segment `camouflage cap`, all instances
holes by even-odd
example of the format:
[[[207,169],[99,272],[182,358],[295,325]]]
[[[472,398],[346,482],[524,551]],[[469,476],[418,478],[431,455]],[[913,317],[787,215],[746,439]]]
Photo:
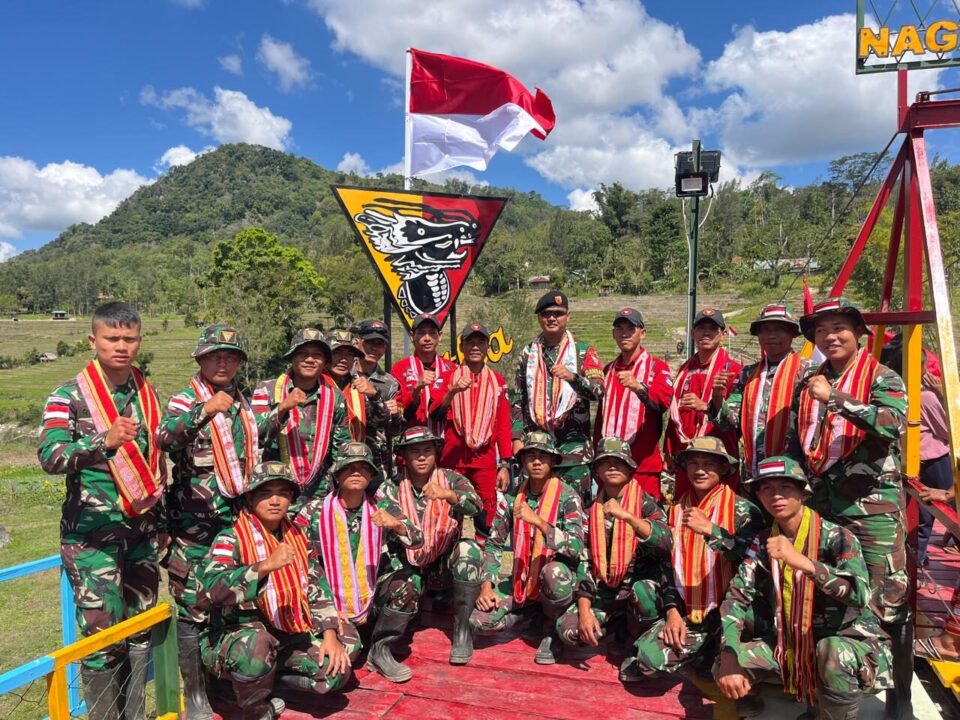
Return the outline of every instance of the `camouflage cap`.
[[[857,327],[863,334],[872,335],[872,331],[868,327],[858,306],[850,300],[841,296],[828,298],[814,305],[812,312],[801,317],[799,322],[802,333],[807,340],[814,342],[814,331],[816,322],[819,318],[834,314],[847,315],[851,317]]]
[[[340,446],[338,458],[331,468],[331,473],[335,474],[347,466],[354,463],[366,463],[376,475],[378,469],[373,458],[372,452],[368,446],[362,442],[349,442]]]
[[[196,347],[191,355],[194,359],[215,351],[223,349],[238,351],[246,361],[247,355],[243,338],[237,329],[224,323],[217,323],[205,327],[202,331]]]
[[[294,479],[290,469],[287,465],[281,462],[272,461],[260,463],[254,467],[244,489],[244,494],[248,493],[269,482],[275,480],[284,480],[294,487],[296,495],[299,495],[300,487]]]
[[[717,456],[725,460],[728,466],[727,474],[733,471],[737,465],[737,460],[727,453],[723,442],[718,438],[711,436],[701,436],[693,439],[687,447],[675,456],[676,462],[680,465],[684,465],[689,455],[694,454],[701,454]]]
[[[798,484],[804,492],[813,495],[813,489],[804,471],[799,462],[787,456],[773,456],[759,461],[757,468],[757,474],[744,482],[744,487],[755,493],[763,480],[773,478],[783,478],[791,480]]]
[[[532,450],[538,450],[552,455],[558,464],[562,459],[562,455],[556,448],[554,440],[551,434],[543,431],[533,431],[528,433],[523,437],[522,446],[516,454],[519,458],[524,452]]]
[[[334,329],[328,336],[328,341],[331,352],[341,348],[349,348],[356,357],[361,358],[365,356],[364,352],[358,348],[355,342],[355,336],[349,330],[343,329]]]
[[[623,439],[616,437],[603,437],[597,444],[596,449],[596,453],[591,463],[591,467],[595,467],[598,461],[605,458],[615,458],[624,462],[632,469],[636,469],[636,462],[633,460],[630,445]]]
[[[758,316],[750,325],[750,335],[757,335],[761,325],[765,323],[779,323],[790,327],[793,332],[794,337],[800,334],[800,326],[798,321],[793,314],[793,309],[790,305],[782,303],[769,304],[762,307]]]
[[[437,437],[428,427],[422,426],[415,426],[405,429],[394,446],[397,449],[420,443],[431,442],[439,445],[444,441]]]
[[[314,328],[305,328],[298,331],[291,340],[289,348],[283,356],[284,358],[288,358],[292,356],[298,348],[310,343],[316,343],[322,346],[329,362],[331,351],[330,346],[322,331]]]

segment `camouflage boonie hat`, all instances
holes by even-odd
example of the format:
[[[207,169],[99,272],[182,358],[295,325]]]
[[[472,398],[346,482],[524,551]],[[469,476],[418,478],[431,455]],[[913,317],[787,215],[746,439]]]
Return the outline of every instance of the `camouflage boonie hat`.
[[[443,441],[441,438],[436,437],[430,429],[424,426],[415,426],[406,429],[402,434],[394,446],[397,449],[416,444],[426,442],[433,442],[439,446]]]
[[[712,436],[701,436],[693,439],[685,449],[675,455],[676,462],[681,466],[685,464],[688,455],[695,453],[717,456],[725,460],[728,466],[726,474],[733,472],[737,464],[737,460],[727,453],[724,445],[720,439]]]
[[[755,493],[764,479],[775,478],[783,478],[791,480],[798,484],[804,492],[813,495],[813,489],[801,465],[794,459],[784,456],[773,456],[759,461],[757,468],[757,474],[744,482],[744,488]]]
[[[850,315],[861,332],[868,335],[872,335],[872,331],[867,326],[859,307],[847,298],[841,297],[831,297],[816,304],[811,313],[801,317],[799,322],[802,333],[807,340],[814,342],[814,330],[817,319],[832,314]]]
[[[362,442],[349,442],[342,445],[339,449],[339,459],[332,465],[331,472],[334,475],[348,465],[359,462],[367,464],[376,476],[378,469],[373,458],[372,452],[368,446]]]
[[[247,357],[244,340],[237,329],[224,323],[218,323],[205,327],[202,331],[196,347],[190,357],[197,358],[215,351],[223,349],[236,351],[242,354],[245,361]]]
[[[528,433],[523,437],[522,446],[516,454],[519,458],[524,452],[532,450],[539,450],[554,456],[556,464],[561,462],[563,458],[562,454],[556,449],[553,437],[549,433],[541,431],[533,431]]]
[[[769,304],[762,307],[758,316],[750,325],[750,334],[754,336],[758,334],[759,328],[763,323],[778,323],[786,325],[792,329],[795,337],[800,334],[800,324],[793,314],[793,308],[787,304],[779,303],[781,304]]]
[[[365,357],[364,352],[357,347],[355,343],[355,337],[349,330],[343,329],[334,329],[328,336],[328,341],[331,352],[340,348],[349,348],[356,357],[361,358]]]
[[[273,480],[284,480],[294,487],[297,496],[300,491],[300,487],[294,479],[290,469],[287,465],[281,462],[271,461],[261,463],[255,466],[248,480],[244,489],[244,494],[251,492],[257,488]]]
[[[631,469],[636,469],[636,462],[633,460],[630,445],[626,441],[616,437],[605,437],[598,442],[596,448],[596,453],[591,463],[591,467],[595,467],[597,462],[605,458],[615,458],[620,460],[627,464]]]
[[[323,347],[328,361],[330,360],[331,352],[330,346],[322,331],[314,328],[306,328],[298,331],[291,340],[288,351],[282,357],[287,358],[292,356],[298,348],[310,343],[318,343]]]

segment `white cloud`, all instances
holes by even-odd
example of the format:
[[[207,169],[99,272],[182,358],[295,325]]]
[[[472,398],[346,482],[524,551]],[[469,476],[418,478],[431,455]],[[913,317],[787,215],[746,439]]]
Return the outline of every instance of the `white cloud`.
[[[236,54],[231,54],[229,55],[221,56],[217,58],[222,69],[235,75],[243,76],[242,60],[240,56]]]
[[[0,263],[4,262],[17,255],[20,251],[15,246],[8,242],[0,241]]]
[[[223,143],[239,142],[257,144],[280,150],[286,149],[290,144],[291,121],[281,116],[274,115],[269,108],[258,106],[242,92],[215,87],[213,100],[191,87],[180,88],[159,94],[148,85],[140,93],[141,103],[167,110],[179,109],[185,111],[185,124]]]
[[[343,157],[336,167],[336,171],[347,173],[355,173],[361,176],[366,176],[370,174],[370,170],[369,166],[362,156],[358,153],[346,152]]]
[[[26,230],[59,231],[71,224],[79,222],[94,223],[113,211],[120,202],[149,180],[132,170],[119,168],[105,175],[92,167],[69,161],[48,164],[40,168],[32,161],[18,157],[0,157],[0,237],[18,237]]]
[[[282,90],[289,91],[296,87],[306,85],[310,78],[310,63],[306,58],[297,54],[291,44],[277,40],[266,34],[262,37],[257,57],[269,70],[277,75]]]
[[[186,145],[180,145],[168,148],[154,166],[154,170],[159,173],[163,172],[175,166],[183,166],[189,164],[198,157],[213,150],[214,146],[207,146],[199,151],[194,151]]]
[[[599,206],[593,195],[595,189],[576,188],[567,195],[568,202],[570,210],[579,211],[587,211],[594,212],[599,210]]]
[[[348,173],[352,172],[363,177],[371,177],[379,175],[403,174],[404,169],[403,159],[379,169],[373,169],[360,153],[346,152],[336,167],[337,171]],[[459,169],[452,169],[445,171],[419,176],[420,179],[437,184],[442,184],[449,180],[458,180],[473,186],[485,187],[490,185],[487,181],[479,179],[475,174],[467,170]]]

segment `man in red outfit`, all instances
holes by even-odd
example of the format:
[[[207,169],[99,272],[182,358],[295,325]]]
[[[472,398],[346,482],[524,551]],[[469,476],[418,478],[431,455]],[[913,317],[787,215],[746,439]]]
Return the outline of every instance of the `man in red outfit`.
[[[434,314],[425,313],[414,317],[412,324],[413,355],[403,358],[393,365],[390,372],[399,382],[401,389],[398,399],[403,411],[406,426],[428,426],[437,438],[443,437],[443,421],[433,421],[429,419],[429,410],[434,400],[439,394],[440,383],[443,376],[454,369],[454,364],[438,355],[441,335],[441,325]]]

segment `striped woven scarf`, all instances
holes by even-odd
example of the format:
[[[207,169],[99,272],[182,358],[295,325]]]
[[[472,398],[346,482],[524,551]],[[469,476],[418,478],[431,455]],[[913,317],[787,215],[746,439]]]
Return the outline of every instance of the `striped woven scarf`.
[[[412,483],[405,474],[399,484],[399,503],[404,516],[423,531],[424,541],[421,547],[406,550],[407,559],[416,567],[425,567],[442,555],[448,548],[451,542],[457,535],[459,524],[451,514],[452,506],[445,500],[437,499],[427,500],[421,519],[413,492]],[[443,489],[449,489],[450,485],[445,472],[437,467],[429,481],[436,481]]]
[[[279,443],[282,462],[291,467],[297,483],[302,487],[307,486],[317,475],[329,449],[334,408],[335,392],[323,383],[319,383],[317,391],[316,406],[316,422],[312,446],[308,446],[300,432],[300,427],[305,413],[298,405],[290,409],[287,420],[279,435]],[[288,396],[293,377],[283,375],[277,379],[274,389],[274,402],[279,404]]]
[[[765,359],[757,365],[744,386],[741,409],[741,425],[745,459],[751,475],[755,474],[757,459],[755,442],[760,430],[764,431],[764,458],[783,454],[790,421],[791,407],[794,389],[802,362],[798,353],[790,351],[780,362],[774,372],[764,425],[761,429],[760,411],[763,405],[763,393],[767,377],[768,361]]]
[[[547,547],[545,536],[529,524],[517,517],[513,518],[514,559],[512,576],[515,602],[521,603],[538,598],[541,584],[540,575],[543,568],[553,558],[554,552]],[[538,501],[537,514],[550,525],[555,525],[559,510],[559,502],[561,491],[561,481],[554,475],[546,482]],[[521,487],[517,496],[517,502],[527,503],[528,480]]]
[[[376,511],[376,507],[370,499],[365,496],[363,502],[359,543],[355,555],[352,548],[348,521],[342,501],[336,493],[330,493],[324,500],[321,511],[320,520],[323,565],[338,612],[352,622],[359,625],[366,621],[373,600],[381,551],[382,531],[372,522],[372,516]]]
[[[618,437],[632,444],[638,430],[644,423],[646,407],[636,392],[625,387],[619,382],[618,373],[624,370],[629,370],[635,379],[649,385],[649,373],[652,366],[651,356],[644,349],[627,367],[621,366],[618,360],[611,364],[604,381],[605,389],[603,400],[602,437]]]
[[[638,542],[635,531],[629,523],[618,519],[613,520],[612,538],[608,559],[606,526],[603,505],[609,497],[602,488],[590,510],[589,523],[589,542],[592,572],[596,579],[611,588],[618,588],[625,576],[635,553]],[[642,517],[642,501],[643,491],[638,482],[632,478],[627,484],[620,499],[620,503],[627,512],[636,517]]]
[[[246,481],[258,460],[258,437],[256,420],[249,405],[241,392],[235,392],[235,399],[240,405],[239,417],[244,434],[244,463],[241,465],[235,444],[234,436],[226,413],[219,413],[213,416],[210,422],[215,475],[220,493],[226,497],[235,498],[244,492]],[[214,394],[212,386],[198,373],[191,381],[191,386],[200,402],[204,403],[212,399]]]
[[[688,379],[695,364],[699,364],[698,356],[694,355],[682,364],[678,371],[674,389],[674,393],[669,406],[669,415],[684,446],[688,445],[692,439],[704,435],[709,421],[709,414],[690,411],[681,414],[679,402],[683,395],[689,391]],[[718,347],[711,357],[706,368],[704,385],[701,391],[700,399],[708,403],[712,392],[712,385],[715,378],[721,371],[726,372],[730,362],[729,355],[723,347]]]
[[[467,365],[460,365],[452,374],[449,384],[454,385],[460,378],[465,377],[473,381],[471,387],[465,391],[456,394],[451,404],[453,426],[469,448],[474,450],[485,446],[492,436],[499,393],[499,386],[493,371],[484,365],[478,376],[474,377]]]
[[[577,393],[568,382],[551,376],[544,359],[542,335],[531,344],[526,366],[525,375],[528,392],[529,413],[539,428],[553,430],[561,426],[566,416],[575,406],[577,399]],[[554,367],[563,365],[573,373],[577,373],[577,357],[576,344],[572,333],[567,330],[561,342]]]

